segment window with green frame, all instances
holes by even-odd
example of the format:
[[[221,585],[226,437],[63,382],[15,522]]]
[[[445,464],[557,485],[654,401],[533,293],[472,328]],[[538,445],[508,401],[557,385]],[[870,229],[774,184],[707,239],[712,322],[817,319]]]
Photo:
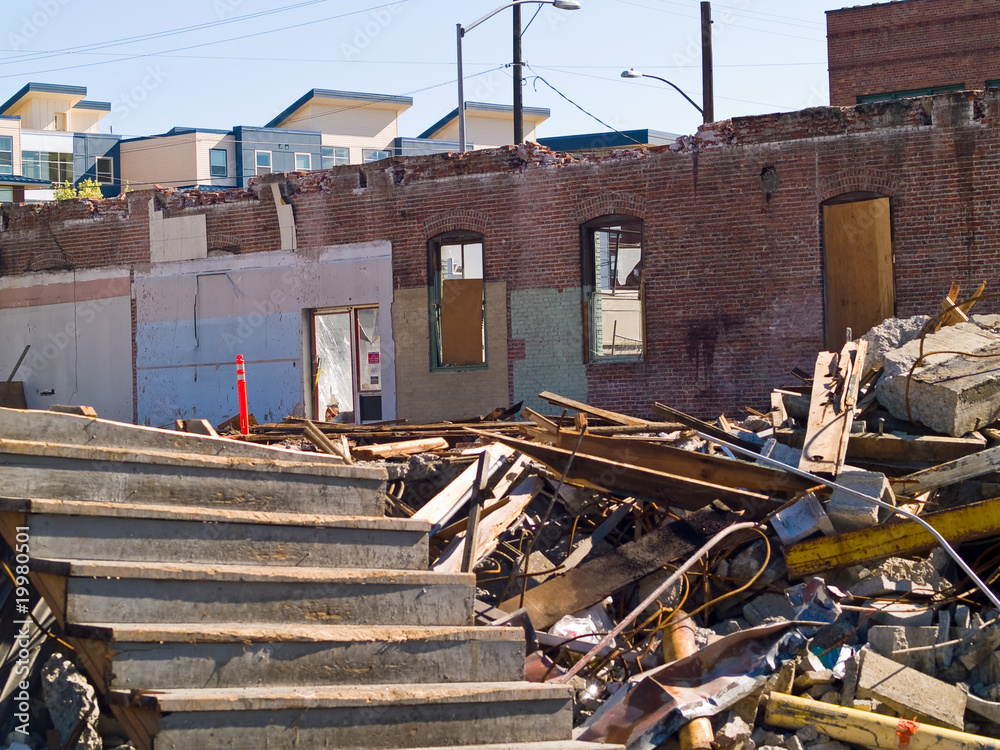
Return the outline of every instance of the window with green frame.
[[[485,325],[484,239],[482,235],[465,231],[440,234],[429,242],[430,285],[431,368],[481,367],[486,365]]]
[[[643,222],[638,218],[610,214],[583,225],[583,290],[587,313],[586,350],[588,363],[609,357],[638,359],[643,356],[645,344]]]

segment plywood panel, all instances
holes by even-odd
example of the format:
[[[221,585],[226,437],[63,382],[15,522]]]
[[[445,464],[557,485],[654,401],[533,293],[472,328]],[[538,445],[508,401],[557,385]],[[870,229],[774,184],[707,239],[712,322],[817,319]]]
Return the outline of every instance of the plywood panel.
[[[478,365],[483,363],[483,279],[452,279],[442,281],[441,324],[442,352],[442,365]]]
[[[844,344],[846,328],[850,327],[856,338],[894,314],[894,301],[890,209],[888,197],[824,206],[826,320],[827,328],[827,347],[836,350]]]

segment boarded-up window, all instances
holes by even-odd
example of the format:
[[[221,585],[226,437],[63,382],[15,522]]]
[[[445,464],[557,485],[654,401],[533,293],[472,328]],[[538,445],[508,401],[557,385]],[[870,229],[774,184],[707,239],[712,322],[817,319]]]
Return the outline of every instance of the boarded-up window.
[[[432,367],[458,367],[481,366],[486,363],[485,338],[485,298],[483,240],[482,236],[464,232],[441,235],[430,242],[432,275],[431,294],[432,339]]]
[[[846,330],[850,328],[855,339],[893,315],[895,307],[890,202],[888,197],[863,198],[855,200],[839,199],[823,205],[826,333],[827,347],[837,352],[846,342]]]
[[[644,350],[644,306],[643,299],[644,283],[642,221],[628,216],[609,216],[587,223],[583,228],[583,247],[584,291],[587,314],[587,360],[591,361],[605,357],[641,357]]]

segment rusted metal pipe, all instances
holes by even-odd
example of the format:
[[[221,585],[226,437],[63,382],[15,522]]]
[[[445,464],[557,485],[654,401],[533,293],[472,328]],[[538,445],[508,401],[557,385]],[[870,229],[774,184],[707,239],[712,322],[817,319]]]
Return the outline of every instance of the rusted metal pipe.
[[[696,646],[694,625],[683,611],[678,610],[674,613],[672,621],[665,627],[663,644],[665,661],[672,661],[692,655],[698,650]],[[681,750],[712,750],[714,735],[710,718],[700,717],[692,720],[678,731],[678,738]]]

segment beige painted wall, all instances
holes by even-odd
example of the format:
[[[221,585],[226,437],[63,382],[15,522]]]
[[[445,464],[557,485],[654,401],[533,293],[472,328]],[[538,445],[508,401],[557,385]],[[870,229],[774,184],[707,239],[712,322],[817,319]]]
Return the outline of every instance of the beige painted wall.
[[[491,116],[486,116],[473,110],[466,110],[466,132],[467,142],[472,143],[476,149],[492,148],[513,144],[513,114],[502,118]],[[457,117],[435,134],[434,138],[444,140],[459,140]],[[524,137],[526,141],[535,141],[537,123],[525,117],[524,122]]]
[[[70,111],[69,118],[69,127],[71,131],[81,133],[99,133],[99,121],[109,112],[102,110],[75,108]]]
[[[13,162],[13,167],[12,174],[17,175],[23,174],[22,173],[20,121],[11,119],[0,119],[0,135],[12,137],[13,142],[12,145],[13,152],[12,156]]]
[[[486,414],[498,406],[509,407],[507,348],[506,282],[491,282],[486,284],[487,368],[431,372],[428,303],[428,290],[424,288],[395,289],[393,298],[392,315],[396,346],[397,417],[409,419],[413,423],[438,421]]]
[[[73,116],[72,107],[80,98],[43,98],[31,97],[26,100],[18,107],[5,114],[20,116],[23,130],[55,130],[55,116],[56,112],[67,113],[67,128],[68,132],[73,132]]]
[[[196,149],[196,133],[186,134],[124,142],[120,144],[121,162],[121,176],[123,181],[128,181],[132,189],[140,189],[152,187],[154,183],[167,187],[198,183]]]
[[[359,102],[338,104],[340,105],[308,103],[279,127],[319,131],[322,133],[322,145],[327,146],[348,147],[350,151],[350,163],[362,163],[362,148],[387,149],[398,135],[398,111]]]

